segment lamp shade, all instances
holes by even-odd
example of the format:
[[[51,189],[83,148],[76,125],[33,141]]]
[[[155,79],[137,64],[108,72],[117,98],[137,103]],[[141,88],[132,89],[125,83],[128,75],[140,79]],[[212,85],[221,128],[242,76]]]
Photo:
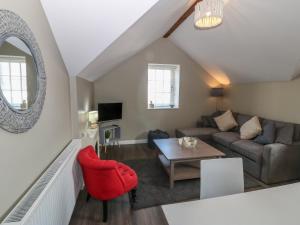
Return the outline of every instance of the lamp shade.
[[[98,121],[98,111],[90,111],[88,114],[89,118],[89,122],[92,124],[99,122]]]
[[[212,88],[210,92],[210,95],[213,97],[220,97],[224,96],[224,88]]]
[[[221,24],[223,20],[223,12],[224,4],[223,0],[202,0],[196,4],[195,8],[194,23],[197,28],[203,29],[212,28],[217,26]]]

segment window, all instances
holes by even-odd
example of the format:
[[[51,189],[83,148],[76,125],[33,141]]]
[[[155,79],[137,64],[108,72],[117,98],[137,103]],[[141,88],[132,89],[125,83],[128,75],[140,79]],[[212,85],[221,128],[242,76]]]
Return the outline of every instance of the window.
[[[13,108],[19,109],[23,109],[21,104],[27,103],[27,82],[26,65],[26,61],[25,57],[19,56],[8,56],[0,55],[0,83],[3,94],[8,102],[13,106]]]
[[[148,109],[160,109],[179,108],[179,93],[180,67],[179,65],[161,64],[148,64]]]

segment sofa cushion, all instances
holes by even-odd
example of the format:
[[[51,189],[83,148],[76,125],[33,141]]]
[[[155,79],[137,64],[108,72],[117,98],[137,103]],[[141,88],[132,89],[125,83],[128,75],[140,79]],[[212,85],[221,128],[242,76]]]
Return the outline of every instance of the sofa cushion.
[[[204,128],[205,127],[217,128],[217,126],[215,122],[213,117],[211,116],[203,116],[202,115],[201,120]]]
[[[219,128],[218,127],[214,119],[214,118],[219,116],[223,114],[225,112],[223,111],[217,111],[213,113],[209,116],[207,116],[207,121],[209,125],[209,127],[215,128]]]
[[[256,162],[260,162],[262,158],[262,155],[264,147],[263,145],[256,143],[250,140],[242,140],[232,143],[231,148],[234,151]]]
[[[265,145],[274,143],[276,135],[276,130],[274,122],[270,121],[264,121],[263,124],[263,133],[255,138],[254,141],[255,142],[259,144]]]
[[[275,142],[278,143],[289,145],[293,143],[294,135],[294,125],[292,124],[286,124],[281,127],[278,127],[277,130],[277,136]]]
[[[227,147],[229,147],[232,143],[237,141],[240,140],[240,136],[239,133],[233,132],[218,132],[220,133],[216,133],[212,136],[214,141]]]
[[[217,129],[213,128],[188,128],[184,129],[177,129],[176,132],[176,137],[198,137],[203,140],[206,140],[211,138],[212,134],[219,132]]]
[[[229,110],[220,116],[214,118],[215,121],[218,127],[221,131],[227,131],[237,126],[238,125],[236,121],[233,116],[232,112]]]
[[[257,116],[255,116],[253,117],[241,126],[240,131],[240,138],[244,140],[249,140],[254,138],[258,135],[261,134],[262,130],[260,123],[260,122]]]

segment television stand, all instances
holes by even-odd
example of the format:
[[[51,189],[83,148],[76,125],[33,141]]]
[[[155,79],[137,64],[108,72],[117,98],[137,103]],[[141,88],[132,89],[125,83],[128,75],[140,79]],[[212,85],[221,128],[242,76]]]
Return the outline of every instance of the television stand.
[[[119,143],[121,136],[121,130],[120,126],[116,125],[110,125],[108,126],[100,126],[99,129],[99,142],[100,146],[104,146],[105,152],[106,154],[107,150],[107,146],[112,145],[114,145],[113,146],[117,144],[120,148],[120,143]],[[109,139],[106,139],[105,134],[106,132],[110,132],[110,135]]]

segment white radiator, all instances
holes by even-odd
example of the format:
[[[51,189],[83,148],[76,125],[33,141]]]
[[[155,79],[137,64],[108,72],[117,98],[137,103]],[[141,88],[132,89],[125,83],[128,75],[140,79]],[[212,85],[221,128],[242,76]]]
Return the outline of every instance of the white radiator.
[[[27,193],[3,221],[2,225],[68,225],[80,190],[83,184],[81,170],[76,158],[77,154],[81,147],[81,142],[79,139],[75,139],[70,143],[49,167],[30,189]]]

